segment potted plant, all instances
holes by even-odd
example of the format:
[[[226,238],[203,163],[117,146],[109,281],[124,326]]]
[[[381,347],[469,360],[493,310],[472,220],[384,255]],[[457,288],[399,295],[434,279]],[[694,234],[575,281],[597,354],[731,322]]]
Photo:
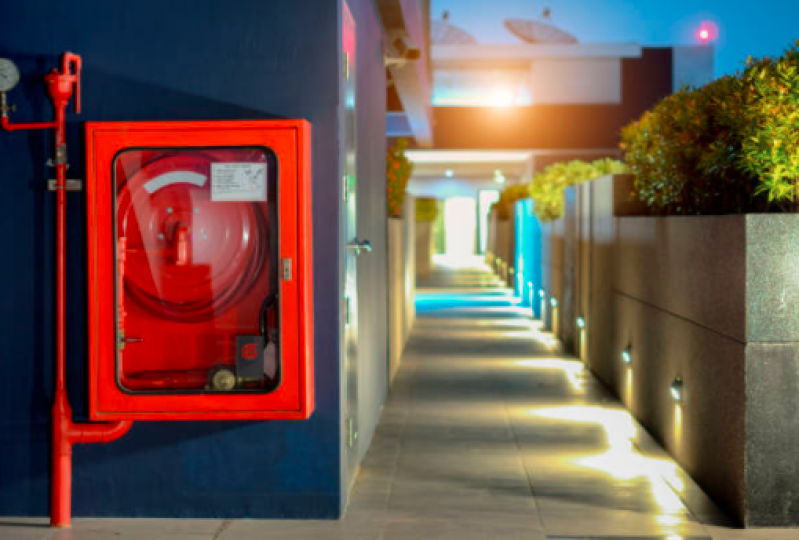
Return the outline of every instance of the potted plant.
[[[405,197],[407,184],[413,172],[413,165],[406,155],[407,143],[406,139],[400,138],[387,152],[386,162],[387,186],[387,194],[388,216],[391,218],[401,218]]]

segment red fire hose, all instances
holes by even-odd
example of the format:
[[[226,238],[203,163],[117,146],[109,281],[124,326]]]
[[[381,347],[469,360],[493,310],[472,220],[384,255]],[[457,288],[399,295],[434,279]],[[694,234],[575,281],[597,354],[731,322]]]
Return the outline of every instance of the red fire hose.
[[[121,421],[105,423],[79,424],[73,422],[65,384],[66,360],[66,183],[67,156],[65,134],[65,121],[66,109],[74,88],[76,96],[75,112],[79,113],[81,108],[80,87],[81,57],[71,53],[64,53],[62,60],[61,72],[54,68],[45,78],[50,96],[54,104],[55,118],[54,122],[11,124],[4,109],[2,115],[2,127],[9,131],[32,129],[55,129],[55,156],[57,201],[56,216],[56,386],[54,403],[52,409],[52,473],[51,496],[51,527],[69,527],[71,523],[71,494],[72,448],[74,444],[100,443],[113,441],[124,435],[132,426],[132,421]]]

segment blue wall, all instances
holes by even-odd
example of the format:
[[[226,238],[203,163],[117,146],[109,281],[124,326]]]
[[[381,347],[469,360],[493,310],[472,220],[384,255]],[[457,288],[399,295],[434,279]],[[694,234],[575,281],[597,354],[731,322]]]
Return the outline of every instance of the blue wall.
[[[538,295],[538,291],[542,286],[541,245],[541,236],[540,225],[533,212],[533,203],[531,199],[525,199],[515,203],[515,266],[519,275],[522,279],[516,279],[515,294],[520,297],[522,301],[521,306],[531,307],[529,282],[533,283],[534,299],[532,307],[535,317],[540,317],[540,303]]]
[[[388,252],[386,165],[386,136],[374,136],[386,133],[386,73],[383,57],[383,38],[380,17],[371,0],[348,2],[356,23],[356,85],[357,123],[356,128],[358,161],[357,176],[357,187],[358,238],[370,240],[373,250],[371,254],[358,258],[358,382],[357,386],[358,416],[357,423],[358,433],[357,450],[359,461],[364,456],[371,442],[381,409],[388,392],[388,297],[387,270]],[[356,471],[348,471],[350,481]]]
[[[84,115],[69,117],[70,178],[83,178],[82,121],[91,120],[306,118],[313,124],[316,369],[316,413],[305,422],[138,422],[122,440],[108,445],[77,446],[74,463],[74,514],[79,516],[336,517],[340,510],[340,468],[338,286],[338,230],[339,170],[338,143],[339,3],[335,0],[270,1],[260,0],[144,0],[116,2],[105,0],[27,0],[4,3],[0,20],[0,55],[17,61],[25,80],[9,97],[19,108],[16,121],[49,119],[52,111],[40,79],[66,49],[84,55]],[[45,189],[51,132],[0,133],[0,217],[2,221],[4,261],[0,268],[0,358],[5,376],[0,379],[0,505],[1,515],[42,515],[48,513],[49,411],[52,393],[53,335],[53,198]],[[70,194],[68,387],[77,418],[86,418],[86,335],[83,194]]]

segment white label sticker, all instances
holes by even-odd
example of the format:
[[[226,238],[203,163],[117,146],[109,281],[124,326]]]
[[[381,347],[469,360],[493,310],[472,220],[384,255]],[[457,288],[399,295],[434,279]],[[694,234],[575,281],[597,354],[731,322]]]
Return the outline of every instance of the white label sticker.
[[[267,201],[266,163],[212,163],[211,168],[211,200],[221,202],[230,201],[234,202],[247,201]]]

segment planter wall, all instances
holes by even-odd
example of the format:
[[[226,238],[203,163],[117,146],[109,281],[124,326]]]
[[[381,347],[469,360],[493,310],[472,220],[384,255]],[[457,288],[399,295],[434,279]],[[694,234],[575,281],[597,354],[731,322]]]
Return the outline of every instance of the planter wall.
[[[417,221],[415,224],[415,265],[417,278],[425,276],[430,272],[432,265],[433,239],[432,232],[434,223]]]
[[[388,218],[388,231],[389,259],[388,263],[389,303],[389,382],[392,382],[401,363],[402,354],[415,318],[415,306],[414,302],[415,288],[415,223],[414,219]],[[414,199],[407,195],[404,207],[404,216],[414,209]]]
[[[533,203],[531,199],[526,199],[515,202],[515,245],[514,266],[516,270],[516,281],[514,289],[516,296],[521,299],[521,306],[531,308],[536,317],[540,317],[540,303],[537,291],[541,288],[542,280],[541,245],[541,230],[540,225],[533,212]]]
[[[623,342],[642,343],[638,369],[632,391],[632,409],[704,488],[748,526],[799,525],[799,470],[794,449],[799,441],[799,280],[796,273],[799,268],[799,215],[754,215],[656,218],[620,218],[618,225],[618,262],[615,281],[616,343],[621,348]],[[684,380],[685,398],[682,408],[682,430],[674,427],[675,408],[669,394],[669,382],[677,375]]]
[[[510,269],[513,268],[515,273],[516,257],[516,242],[515,238],[516,234],[515,220],[500,220],[496,212],[492,211],[489,217],[488,252],[493,254],[495,258],[500,260],[508,265],[508,286],[512,286]]]
[[[795,456],[799,435],[799,255],[799,215],[750,215],[687,217],[616,217],[613,210],[638,214],[640,209],[627,203],[627,177],[607,177],[569,189],[565,218],[543,226],[542,249],[545,290],[559,299],[560,337],[569,339],[568,321],[574,315],[586,318],[584,358],[591,370],[616,393],[707,493],[745,526],[799,525],[799,459]],[[679,406],[673,401],[669,387],[676,376],[684,381],[684,399]],[[621,352],[630,346],[633,362],[630,368],[621,361]]]
[[[567,276],[573,276],[572,272],[567,273],[565,269],[565,247],[568,242],[571,246],[574,241],[567,241],[566,234],[566,221],[571,218],[565,217],[552,222],[541,224],[541,252],[542,270],[541,289],[545,292],[544,301],[541,305],[542,312],[542,320],[546,329],[554,331],[562,339],[567,350],[570,350],[571,342],[563,331],[562,321],[571,315],[564,315],[563,311],[566,304],[564,300],[567,294],[571,299],[574,283],[567,280]],[[553,297],[557,302],[557,307],[553,307],[551,301]],[[573,308],[566,307],[569,314],[573,313]]]

